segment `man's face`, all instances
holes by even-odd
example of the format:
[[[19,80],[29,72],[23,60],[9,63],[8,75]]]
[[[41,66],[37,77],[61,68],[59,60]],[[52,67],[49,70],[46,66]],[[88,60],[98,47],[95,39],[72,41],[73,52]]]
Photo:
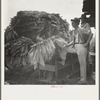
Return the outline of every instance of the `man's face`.
[[[83,17],[81,20],[81,23],[84,23],[85,21]]]

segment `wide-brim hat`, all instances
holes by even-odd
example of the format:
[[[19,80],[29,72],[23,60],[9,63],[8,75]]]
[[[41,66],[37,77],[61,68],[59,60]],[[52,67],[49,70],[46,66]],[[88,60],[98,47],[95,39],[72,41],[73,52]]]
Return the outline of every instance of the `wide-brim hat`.
[[[80,22],[80,19],[75,17],[76,18],[70,20],[78,23]]]

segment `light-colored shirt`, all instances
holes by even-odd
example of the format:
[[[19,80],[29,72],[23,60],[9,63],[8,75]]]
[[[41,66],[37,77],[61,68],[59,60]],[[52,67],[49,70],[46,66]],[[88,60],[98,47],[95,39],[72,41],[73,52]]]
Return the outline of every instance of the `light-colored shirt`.
[[[85,24],[81,24],[81,27],[91,31],[90,25],[87,23],[83,23]]]
[[[84,28],[80,27],[82,28],[78,27],[77,30],[73,30],[73,35],[75,38],[75,43],[78,43],[76,42],[81,43],[85,43],[87,40],[89,36],[89,34],[91,34],[90,30],[88,30]]]

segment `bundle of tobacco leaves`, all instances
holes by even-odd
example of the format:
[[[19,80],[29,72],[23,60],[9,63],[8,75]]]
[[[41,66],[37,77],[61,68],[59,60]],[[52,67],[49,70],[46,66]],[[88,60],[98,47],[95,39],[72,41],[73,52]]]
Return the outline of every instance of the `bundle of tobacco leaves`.
[[[45,34],[46,36],[46,38],[51,37],[51,36],[59,34],[59,32],[65,32],[67,33],[69,29],[69,25],[66,20],[63,20],[60,16],[59,14],[50,14],[45,12],[33,11],[19,11],[16,16],[13,17],[10,24],[18,34],[19,36],[23,36],[28,37],[35,41],[38,34],[41,36]],[[16,24],[17,22],[17,26]]]
[[[32,40],[28,38],[24,37],[20,37],[20,38],[14,40],[7,43],[6,42],[5,49],[5,59],[6,67],[9,69],[17,69],[27,67],[29,67],[29,63],[27,62],[29,62],[28,57],[27,55],[31,45],[33,44]]]
[[[20,11],[18,12],[17,12],[16,16],[14,16],[11,20],[10,24],[8,26],[5,31],[5,67],[7,67],[9,69],[22,69],[26,68],[27,69],[30,65],[28,56],[28,52],[29,52],[31,48],[30,47],[35,43],[33,42],[37,43],[36,37],[39,35],[41,38],[44,34],[45,35],[45,39],[47,39],[53,36],[57,35],[66,33],[67,35],[69,30],[69,25],[67,21],[62,19],[60,15],[52,13],[53,14],[48,13],[41,11],[43,12],[35,11]]]

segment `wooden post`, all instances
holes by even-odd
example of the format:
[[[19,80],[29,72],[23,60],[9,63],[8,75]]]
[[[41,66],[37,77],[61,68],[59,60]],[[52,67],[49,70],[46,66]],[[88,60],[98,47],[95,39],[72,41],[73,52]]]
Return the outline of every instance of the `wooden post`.
[[[73,54],[71,52],[71,62],[72,72],[74,72],[73,67],[73,57],[72,56]]]
[[[55,59],[55,74],[56,84],[58,80],[58,70],[57,65],[57,61]]]
[[[38,67],[39,75],[39,81],[40,79],[40,65],[38,63]]]

